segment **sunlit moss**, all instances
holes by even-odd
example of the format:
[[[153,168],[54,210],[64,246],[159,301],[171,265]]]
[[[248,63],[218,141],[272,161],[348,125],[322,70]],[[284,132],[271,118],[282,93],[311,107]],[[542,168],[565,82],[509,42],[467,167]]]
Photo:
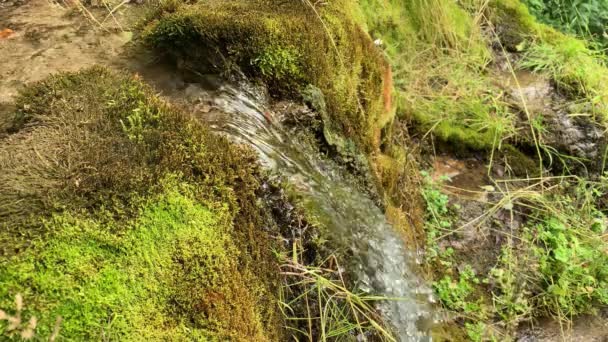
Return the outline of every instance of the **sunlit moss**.
[[[325,96],[333,129],[358,142],[361,148],[371,150],[378,147],[378,129],[390,122],[385,117],[392,109],[385,107],[382,88],[388,66],[381,53],[351,13],[354,4],[349,1],[332,1],[322,7],[305,1],[289,2],[256,0],[252,1],[200,1],[194,4],[182,4],[167,11],[159,11],[143,30],[144,39],[160,51],[168,51],[173,57],[186,59],[189,66],[198,70],[221,71],[236,65],[250,76],[262,78],[275,95],[298,95],[309,84],[319,87]]]
[[[16,110],[9,117],[10,127],[0,146],[0,227],[0,249],[5,256],[0,267],[0,308],[10,311],[15,294],[23,293],[27,311],[23,315],[35,315],[40,321],[37,333],[44,337],[50,336],[57,315],[63,317],[61,336],[71,340],[108,339],[139,341],[145,339],[277,340],[282,328],[275,296],[277,277],[271,239],[261,228],[269,226],[267,214],[257,203],[261,177],[253,153],[209,132],[204,125],[158,100],[149,88],[136,79],[112,73],[102,68],[93,68],[82,72],[59,75],[26,88],[16,102]]]

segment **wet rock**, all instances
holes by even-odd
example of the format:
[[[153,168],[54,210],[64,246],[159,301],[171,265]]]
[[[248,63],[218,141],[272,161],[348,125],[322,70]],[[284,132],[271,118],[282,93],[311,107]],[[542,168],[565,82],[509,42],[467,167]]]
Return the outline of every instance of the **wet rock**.
[[[520,112],[520,118],[519,127],[522,134],[527,135],[526,139],[533,145],[533,138],[530,133],[528,118],[533,119],[537,137],[543,145],[552,147],[560,153],[584,160],[588,164],[598,158],[605,143],[602,131],[591,113],[593,109],[590,105],[569,105],[569,100],[558,91],[549,79],[528,71],[520,70],[514,73],[507,73],[499,80],[506,91],[507,98],[513,107]]]
[[[592,161],[598,157],[602,150],[601,146],[605,143],[602,135],[602,131],[593,120],[590,114],[582,113],[570,113],[566,110],[560,110],[548,113],[545,117],[547,122],[547,133],[545,137],[547,143],[561,151],[565,151],[570,155],[579,158],[583,158]]]

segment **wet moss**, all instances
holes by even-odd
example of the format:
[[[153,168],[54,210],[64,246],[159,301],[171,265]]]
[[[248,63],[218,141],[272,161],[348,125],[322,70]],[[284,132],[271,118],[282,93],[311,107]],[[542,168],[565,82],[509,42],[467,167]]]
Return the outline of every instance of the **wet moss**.
[[[298,96],[307,85],[314,85],[324,93],[331,118],[332,129],[357,142],[360,148],[368,152],[378,148],[378,131],[389,122],[382,94],[386,71],[389,66],[366,32],[362,30],[350,10],[356,5],[347,0],[333,1],[324,6],[317,6],[299,1],[289,2],[270,0],[241,1],[200,1],[194,4],[171,5],[169,10],[159,10],[156,16],[143,30],[143,39],[160,51],[169,51],[173,58],[184,60],[186,65],[199,71],[210,72],[224,71],[235,65],[249,76],[262,79],[277,96]]]
[[[63,337],[74,339],[96,339],[104,336],[122,340],[158,339],[181,336],[185,339],[278,340],[282,326],[276,303],[276,260],[271,254],[273,243],[263,228],[272,227],[267,209],[257,203],[262,178],[253,153],[209,132],[202,124],[158,100],[150,89],[136,79],[111,73],[101,67],[80,72],[58,75],[26,88],[16,101],[16,114],[10,114],[13,129],[0,143],[0,246],[5,255],[0,268],[0,304],[7,310],[17,292],[24,295],[27,313],[40,318],[40,334],[50,335],[57,315],[64,317]]]

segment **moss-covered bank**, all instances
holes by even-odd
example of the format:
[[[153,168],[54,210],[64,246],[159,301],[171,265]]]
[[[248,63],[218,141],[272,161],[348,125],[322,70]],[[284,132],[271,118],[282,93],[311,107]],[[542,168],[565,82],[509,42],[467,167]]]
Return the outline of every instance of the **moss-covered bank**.
[[[155,98],[150,89],[135,79],[96,68],[77,73],[59,75],[29,87],[22,92],[8,121],[12,122],[0,145],[0,243],[4,256],[0,265],[0,306],[10,317],[20,316],[21,326],[9,332],[10,323],[0,320],[0,335],[18,337],[20,331],[26,331],[30,317],[37,317],[36,335],[46,339],[52,334],[58,317],[62,318],[60,336],[68,340],[189,340],[194,339],[255,341],[280,340],[282,325],[276,306],[277,270],[267,229],[273,229],[266,210],[257,202],[261,176],[252,153],[212,134],[199,123]],[[13,303],[19,293],[25,307],[20,311]]]
[[[368,152],[379,147],[381,131],[391,120],[390,87],[391,80],[389,66],[366,32],[359,25],[352,13],[358,7],[351,1],[333,1],[323,6],[317,6],[305,1],[254,0],[250,1],[199,1],[193,4],[178,2],[164,2],[150,21],[143,29],[143,38],[159,51],[169,53],[173,58],[183,61],[185,66],[202,72],[234,71],[231,67],[237,67],[249,76],[262,79],[276,96],[299,96],[306,86],[313,85],[323,91],[331,118],[331,122],[326,123],[339,133],[356,142]],[[383,95],[384,83],[389,84],[388,97]]]
[[[194,3],[167,1],[161,2],[142,29],[142,39],[159,52],[167,54],[177,62],[178,66],[202,73],[209,73],[243,71],[246,76],[263,81],[275,97],[281,97],[309,99],[310,89],[319,89],[323,99],[323,138],[333,151],[364,174],[371,171],[376,189],[380,194],[391,220],[403,228],[414,240],[421,217],[417,198],[413,193],[402,189],[414,187],[415,163],[401,130],[393,137],[393,125],[395,113],[393,90],[393,71],[382,51],[365,30],[360,4],[350,0],[333,1],[321,4],[307,1],[241,0],[235,1],[198,1]]]

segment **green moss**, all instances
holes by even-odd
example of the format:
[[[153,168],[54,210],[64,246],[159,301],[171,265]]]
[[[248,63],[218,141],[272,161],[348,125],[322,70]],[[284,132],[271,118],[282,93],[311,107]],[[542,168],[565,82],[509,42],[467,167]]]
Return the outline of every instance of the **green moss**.
[[[211,210],[197,202],[186,186],[181,189],[169,187],[164,195],[149,201],[142,207],[138,218],[127,222],[109,221],[103,223],[82,215],[65,213],[54,217],[47,222],[47,226],[56,233],[52,238],[40,243],[19,258],[4,264],[0,273],[0,307],[10,308],[14,294],[23,293],[26,308],[25,315],[38,317],[37,337],[47,338],[52,333],[57,315],[62,317],[61,336],[69,340],[94,340],[104,336],[111,339],[135,341],[146,339],[161,339],[180,340],[196,337],[237,338],[252,340],[265,340],[261,322],[255,308],[256,292],[251,288],[253,275],[239,273],[237,261],[238,248],[231,236],[230,218],[225,210]],[[111,233],[117,230],[126,230],[126,234],[116,235]]]
[[[397,115],[404,119],[413,119],[416,124],[415,129],[422,134],[432,132],[433,136],[443,141],[452,142],[464,149],[492,149],[513,132],[514,122],[504,106],[489,90],[500,93],[486,74],[484,68],[491,58],[491,53],[473,17],[457,4],[451,1],[436,0],[430,1],[411,1],[406,4],[396,1],[382,1],[368,0],[361,3],[362,17],[373,36],[382,39],[386,50],[396,70],[395,84],[397,88]]]
[[[296,48],[287,48],[278,46],[280,47],[270,47],[259,56],[252,60],[252,64],[257,68],[264,77],[275,77],[284,81],[284,82],[301,80],[303,78],[298,61],[301,57]]]
[[[123,340],[168,339],[255,340],[277,340],[282,328],[276,303],[276,260],[271,254],[271,238],[260,229],[269,226],[266,211],[257,204],[261,178],[253,153],[209,132],[202,124],[158,100],[150,89],[135,79],[95,68],[77,73],[58,75],[27,88],[17,100],[15,114],[10,116],[12,128],[0,145],[0,227],[0,249],[11,258],[2,259],[0,301],[2,309],[10,309],[12,299],[19,292],[24,294],[27,309],[41,320],[38,332],[48,337],[57,315],[63,316],[62,335],[74,340],[108,338]]]
[[[387,124],[382,94],[387,65],[380,50],[376,48],[368,35],[361,28],[350,11],[354,4],[347,0],[333,1],[324,6],[314,6],[305,2],[287,2],[276,0],[200,1],[195,4],[182,4],[167,11],[160,10],[142,31],[144,40],[160,51],[168,51],[176,58],[185,58],[193,69],[211,71],[221,71],[236,65],[249,76],[262,78],[276,96],[297,96],[309,83],[320,89],[325,96],[334,129],[359,143],[360,148],[370,151],[378,147],[377,135],[380,128]],[[219,69],[213,69],[219,64],[223,66]]]

